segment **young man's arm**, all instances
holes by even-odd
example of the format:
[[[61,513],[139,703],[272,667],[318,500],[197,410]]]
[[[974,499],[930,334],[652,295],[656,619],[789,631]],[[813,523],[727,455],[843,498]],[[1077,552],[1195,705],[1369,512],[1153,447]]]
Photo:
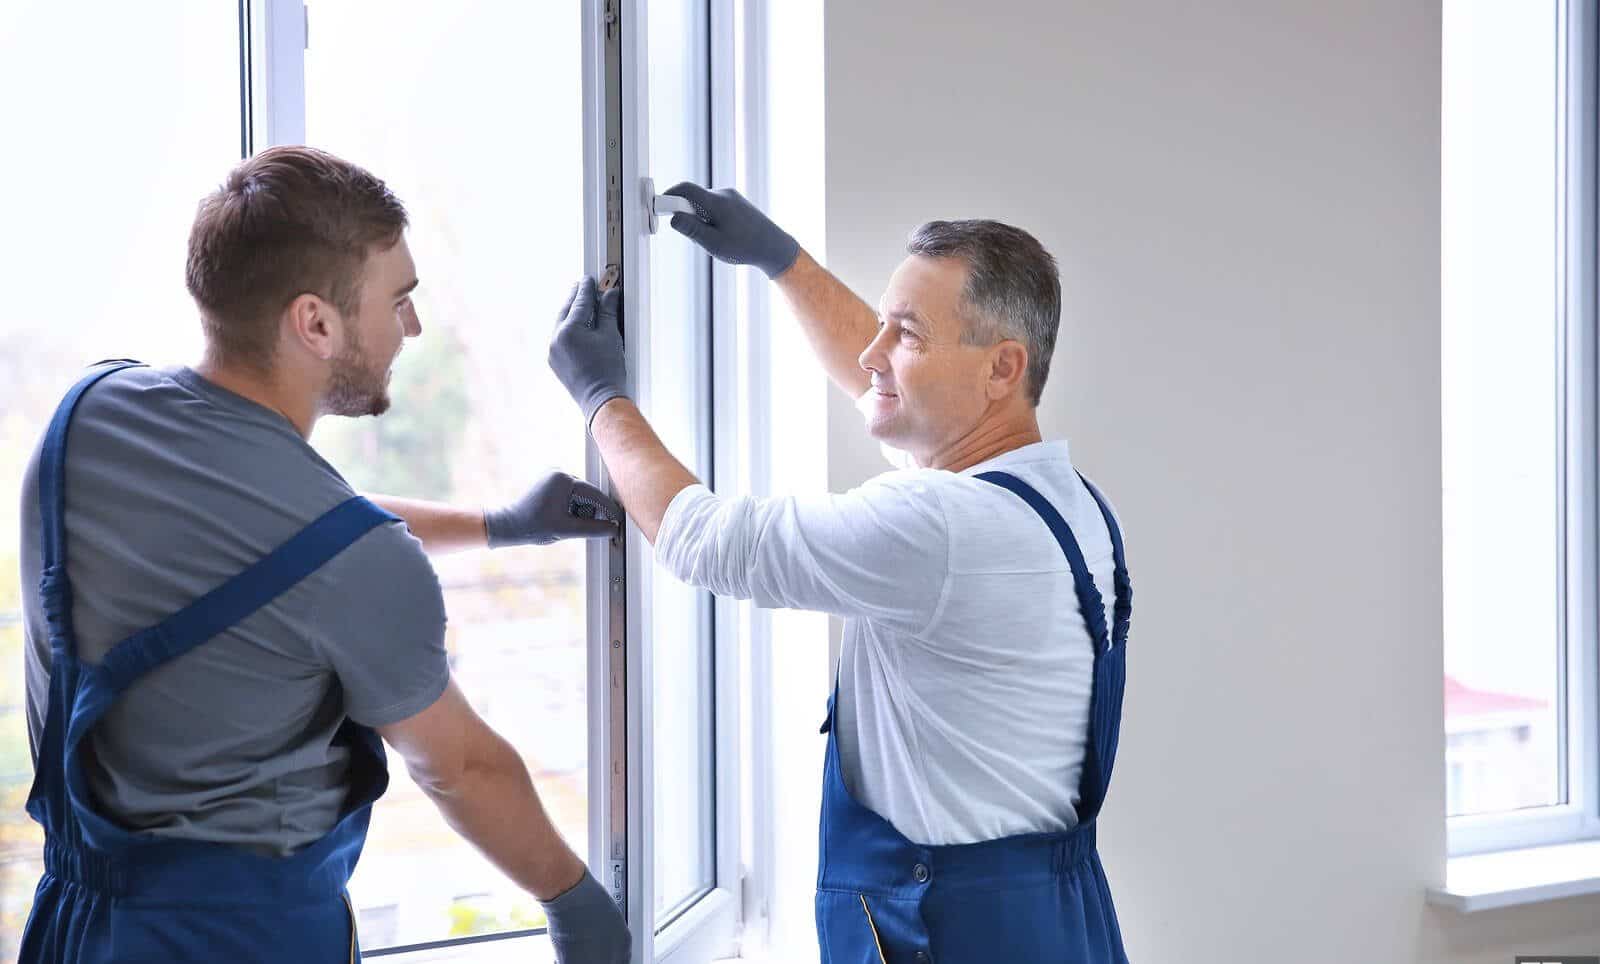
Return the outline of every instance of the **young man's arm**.
[[[860,367],[859,358],[874,337],[879,324],[875,310],[799,247],[798,243],[752,204],[732,189],[711,191],[686,181],[665,192],[689,200],[701,214],[675,214],[670,225],[723,262],[757,267],[779,286],[832,382],[854,400],[870,387],[870,376]]]
[[[476,507],[461,507],[449,504],[367,493],[367,498],[381,508],[401,518],[429,555],[442,555],[465,550],[486,548],[488,544],[484,510]]]
[[[620,964],[627,959],[627,935],[617,908],[553,828],[523,763],[514,750],[479,718],[453,681],[445,644],[447,622],[442,587],[417,538],[391,523],[377,528],[331,560],[321,572],[322,596],[312,601],[313,645],[339,684],[346,716],[377,731],[405,761],[412,775],[456,831],[476,846],[519,885],[545,903],[554,943],[596,940],[606,953],[594,957],[579,951],[559,955],[561,963]]]
[[[617,534],[623,513],[615,501],[593,485],[561,472],[552,472],[543,477],[518,501],[497,509],[485,509],[375,494],[366,496],[382,508],[401,518],[431,556],[464,550],[524,545],[543,545],[570,538],[605,538]]]
[[[476,714],[453,680],[434,704],[405,720],[379,728],[380,735],[404,760],[411,777],[435,804],[451,828],[477,847],[512,880],[541,901],[552,899],[577,884],[585,872],[585,866],[552,825],[518,752]]]
[[[475,713],[452,680],[435,703],[408,719],[379,728],[380,735],[404,758],[410,775],[434,803],[451,828],[479,850],[508,877],[542,903],[548,917],[551,938],[562,964],[626,964],[632,940],[619,908],[561,836],[549,818],[520,755]]]

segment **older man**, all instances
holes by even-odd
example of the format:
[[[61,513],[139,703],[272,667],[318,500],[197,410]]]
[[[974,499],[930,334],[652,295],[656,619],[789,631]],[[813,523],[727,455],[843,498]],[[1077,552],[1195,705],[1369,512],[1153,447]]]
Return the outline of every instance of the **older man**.
[[[1030,234],[992,221],[929,222],[916,230],[875,314],[742,196],[684,183],[671,192],[690,199],[700,216],[675,215],[672,225],[723,261],[757,266],[782,289],[834,383],[862,403],[870,433],[914,462],[844,494],[772,499],[718,496],[705,489],[665,448],[628,396],[615,291],[600,296],[591,280],[578,288],[553,337],[550,362],[580,405],[625,506],[668,570],[688,583],[762,605],[825,611],[845,617],[844,646],[828,718],[816,915],[824,961],[1125,961],[1120,932],[1095,843],[1095,826],[1108,786],[1118,735],[1131,593],[1118,526],[1108,503],[1075,470],[1065,441],[1043,441],[1036,415],[1058,329],[1061,290],[1054,260]],[[1100,588],[1116,592],[1109,621]]]

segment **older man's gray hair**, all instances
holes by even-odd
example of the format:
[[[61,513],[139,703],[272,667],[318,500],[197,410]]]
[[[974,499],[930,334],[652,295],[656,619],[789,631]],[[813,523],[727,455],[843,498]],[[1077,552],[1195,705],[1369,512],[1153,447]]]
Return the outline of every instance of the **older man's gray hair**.
[[[961,342],[986,347],[1007,338],[1023,343],[1028,353],[1027,397],[1037,407],[1048,373],[1059,326],[1061,303],[1060,281],[1056,261],[1030,233],[993,220],[958,220],[925,222],[912,233],[907,245],[908,254],[961,260],[969,268],[962,299],[966,326]]]

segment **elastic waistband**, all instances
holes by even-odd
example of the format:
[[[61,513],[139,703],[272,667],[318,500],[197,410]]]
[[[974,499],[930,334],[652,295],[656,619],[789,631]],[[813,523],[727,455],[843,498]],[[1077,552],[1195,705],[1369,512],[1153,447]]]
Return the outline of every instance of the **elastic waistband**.
[[[1096,827],[1091,824],[1060,833],[1022,835],[970,844],[930,847],[929,869],[933,880],[951,886],[985,886],[998,880],[1018,882],[1031,879],[1046,879],[1072,870],[1096,854]]]
[[[47,839],[44,844],[43,861],[45,872],[58,878],[76,883],[95,891],[120,896],[128,892],[128,874],[121,864],[102,855],[85,850],[68,847],[53,839]]]
[[[138,901],[208,905],[236,905],[309,903],[343,895],[360,846],[322,846],[322,842],[292,857],[276,858],[260,855],[229,845],[208,842],[160,839],[141,842],[124,853],[113,855],[47,838],[44,848],[44,865],[46,873],[104,895]]]

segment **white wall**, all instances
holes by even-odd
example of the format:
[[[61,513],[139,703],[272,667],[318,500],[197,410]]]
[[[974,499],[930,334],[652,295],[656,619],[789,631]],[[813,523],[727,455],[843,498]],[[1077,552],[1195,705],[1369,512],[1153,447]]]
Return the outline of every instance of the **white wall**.
[[[1439,217],[1440,15],[1437,0],[1222,0],[1208,4],[1090,0],[831,0],[826,5],[826,220],[829,266],[874,301],[910,228],[928,217],[991,216],[1032,229],[1062,261],[1066,312],[1043,414],[1047,435],[1071,438],[1080,466],[1108,490],[1126,522],[1137,597],[1123,744],[1101,838],[1131,957],[1138,962],[1509,962],[1512,954],[1600,949],[1600,899],[1461,917],[1425,906],[1423,889],[1442,880],[1445,855],[1441,675]],[[830,417],[830,482],[837,491],[884,468],[848,403],[835,399]]]

